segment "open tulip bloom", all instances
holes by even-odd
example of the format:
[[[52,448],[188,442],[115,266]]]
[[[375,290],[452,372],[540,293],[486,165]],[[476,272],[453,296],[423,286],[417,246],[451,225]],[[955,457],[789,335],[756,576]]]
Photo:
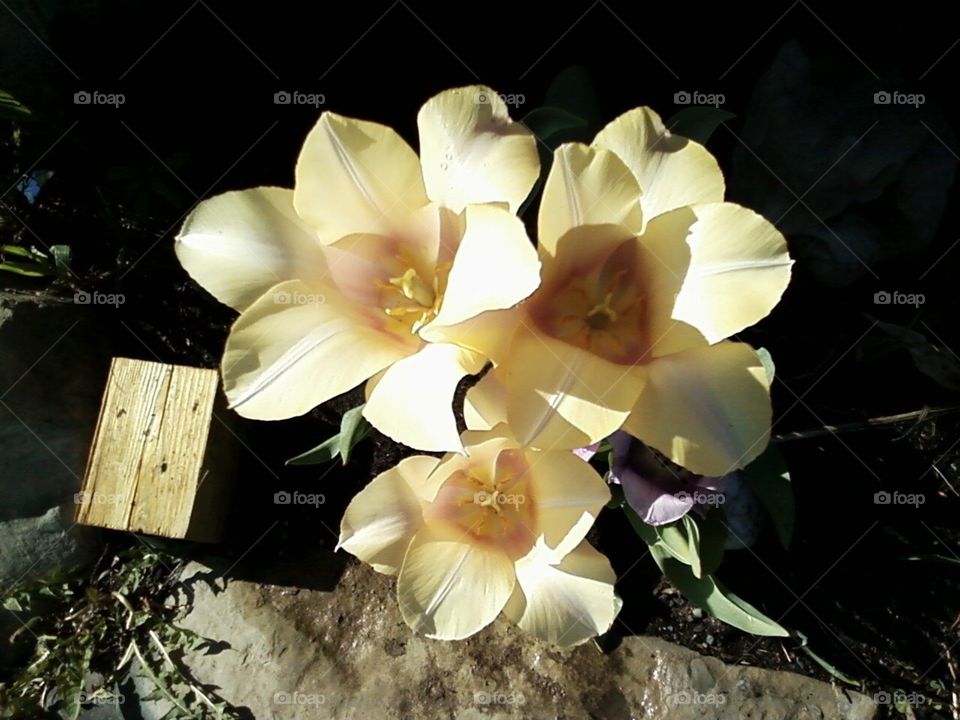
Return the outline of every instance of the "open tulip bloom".
[[[592,145],[569,144],[558,147],[544,190],[539,213],[540,287],[518,307],[467,322],[465,343],[492,358],[496,366],[467,394],[467,425],[482,428],[505,419],[522,445],[544,448],[580,448],[622,428],[696,475],[719,476],[745,465],[766,448],[771,424],[770,383],[758,354],[748,345],[726,339],[768,315],[789,283],[792,262],[783,236],[766,219],[743,207],[723,201],[724,180],[713,156],[699,144],[670,134],[653,111],[640,107],[617,118],[597,135]]]
[[[539,260],[516,213],[540,172],[534,137],[522,126],[511,121],[502,98],[486,87],[447,90],[428,101],[419,112],[420,156],[390,127],[325,112],[307,137],[297,164],[294,190],[266,187],[229,192],[201,202],[186,220],[175,244],[178,257],[191,276],[222,302],[241,312],[229,335],[222,363],[223,386],[231,406],[243,417],[266,420],[293,418],[369,379],[364,415],[374,426],[397,441],[421,450],[462,450],[451,405],[458,380],[481,369],[488,359],[469,341],[471,333],[460,326],[485,311],[511,308],[539,285]]]
[[[533,450],[520,447],[503,424],[487,432],[469,431],[462,436],[466,454],[450,453],[443,458],[412,456],[377,477],[351,501],[342,521],[339,545],[386,575],[398,575],[397,592],[402,616],[411,628],[430,637],[449,640],[467,638],[493,621],[501,612],[528,632],[557,645],[574,645],[608,630],[622,604],[614,592],[615,575],[607,559],[584,539],[600,510],[611,497],[605,482],[587,462],[568,451]]]

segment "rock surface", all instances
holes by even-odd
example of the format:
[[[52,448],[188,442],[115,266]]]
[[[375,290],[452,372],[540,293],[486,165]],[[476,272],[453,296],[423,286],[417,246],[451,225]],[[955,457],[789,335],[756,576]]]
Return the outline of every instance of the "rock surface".
[[[356,562],[349,562],[333,591],[308,590],[225,579],[196,562],[185,569],[178,603],[192,596],[193,607],[180,624],[213,640],[229,644],[229,648],[186,658],[198,682],[217,688],[220,696],[256,718],[428,718],[593,718],[609,720],[636,718],[750,718],[867,720],[875,715],[875,706],[867,697],[790,673],[731,665],[652,637],[628,637],[607,656],[590,643],[564,651],[539,642],[502,618],[466,642],[438,642],[414,635],[403,622],[396,606],[393,581]],[[164,707],[144,707],[144,718],[161,716]],[[329,552],[317,559],[319,565],[340,562]]]

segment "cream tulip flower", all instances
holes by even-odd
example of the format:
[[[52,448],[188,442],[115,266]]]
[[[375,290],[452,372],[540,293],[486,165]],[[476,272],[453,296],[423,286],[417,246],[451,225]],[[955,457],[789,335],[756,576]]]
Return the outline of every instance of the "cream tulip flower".
[[[369,379],[364,416],[377,428],[397,441],[422,450],[461,450],[451,401],[459,379],[482,369],[487,358],[464,345],[448,341],[446,331],[485,311],[510,308],[532,292],[539,282],[539,261],[519,219],[514,215],[540,172],[534,137],[521,125],[511,121],[502,99],[487,87],[451,89],[430,99],[419,111],[420,157],[395,131],[382,125],[324,112],[306,139],[296,166],[295,190],[267,187],[226,193],[201,202],[187,218],[176,240],[176,254],[191,276],[217,298],[241,313],[231,330],[222,362],[223,386],[231,406],[243,417],[272,420],[295,417]]]
[[[696,474],[719,476],[745,465],[762,452],[769,439],[771,416],[768,379],[757,353],[747,344],[725,340],[769,314],[789,283],[792,263],[783,237],[770,222],[746,208],[723,201],[723,178],[713,157],[699,144],[670,134],[653,111],[640,107],[617,118],[598,134],[592,145],[570,144],[558,148],[544,191],[539,214],[539,253],[543,268],[541,287],[518,308],[474,321],[467,345],[492,357],[496,365],[467,395],[467,427],[482,428],[505,419],[523,444],[541,448],[579,448],[599,440],[621,427]],[[505,336],[501,328],[509,321],[516,331]]]
[[[577,644],[608,630],[622,605],[614,590],[615,575],[607,559],[584,539],[601,508],[610,500],[608,486],[589,464],[568,451],[539,451],[520,447],[503,424],[488,431],[463,433],[466,455],[448,453],[443,459],[414,455],[378,476],[353,499],[342,518],[339,546],[382,573],[398,576],[397,591],[401,615],[411,628],[432,638],[451,640],[467,638],[492,622],[502,612],[521,628],[549,642],[565,646]]]

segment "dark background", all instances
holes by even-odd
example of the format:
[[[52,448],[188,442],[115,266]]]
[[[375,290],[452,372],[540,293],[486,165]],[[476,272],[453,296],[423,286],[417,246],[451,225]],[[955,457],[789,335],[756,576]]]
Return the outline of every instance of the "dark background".
[[[3,2],[0,8],[0,86],[35,111],[4,187],[29,169],[55,169],[36,206],[5,192],[6,231],[23,243],[71,245],[75,271],[62,288],[123,292],[129,301],[119,309],[99,309],[97,320],[113,353],[216,367],[232,314],[191,283],[173,257],[172,237],[197,200],[229,189],[292,184],[294,158],[321,109],[391,124],[416,147],[416,111],[429,96],[445,88],[479,82],[526,100],[511,112],[518,118],[542,104],[555,77],[570,66],[582,66],[597,103],[581,108],[596,125],[640,104],[652,105],[666,119],[680,109],[673,96],[682,90],[724,94],[723,108],[736,115],[708,143],[727,175],[729,196],[777,220],[798,260],[794,281],[776,312],[741,338],[769,348],[778,364],[774,434],[861,421],[882,415],[957,404],[960,376],[956,281],[960,260],[955,184],[959,31],[938,2],[881,7],[873,3],[518,3],[439,5],[419,2],[257,3]],[[908,554],[956,554],[958,425],[948,420],[901,424],[886,430],[825,436],[784,444],[798,500],[797,542],[789,552],[780,551],[768,530],[755,554],[729,554],[725,579],[753,603],[809,635],[820,652],[855,676],[894,687],[946,675],[942,649],[957,639],[951,625],[958,604],[955,569],[900,561]],[[283,424],[238,423],[259,461],[245,463],[239,483],[253,489],[237,504],[232,552],[247,559],[235,571],[252,574],[293,554],[292,545],[334,544],[317,526],[265,503],[281,487],[316,488],[320,472],[282,470],[282,461],[327,436],[352,397],[301,420]],[[663,596],[650,594],[657,575],[650,562],[623,581],[622,632],[655,632],[721,656],[824,675],[811,662],[784,663],[773,641],[755,644],[730,630],[710,651]],[[347,470],[333,467],[323,482],[330,496],[328,524],[335,528],[344,504],[369,477],[397,460],[399,449],[377,437]],[[604,517],[598,538],[621,574],[634,567],[639,551],[621,517]],[[871,497],[880,489],[927,493],[928,501],[921,509],[877,507]],[[876,106],[872,94],[883,90],[925,94],[921,108]],[[324,94],[322,108],[275,105],[274,93],[285,90]],[[75,91],[125,94],[120,108],[74,105]],[[924,293],[921,307],[875,305],[874,292]],[[898,667],[898,658],[920,670],[911,675]]]

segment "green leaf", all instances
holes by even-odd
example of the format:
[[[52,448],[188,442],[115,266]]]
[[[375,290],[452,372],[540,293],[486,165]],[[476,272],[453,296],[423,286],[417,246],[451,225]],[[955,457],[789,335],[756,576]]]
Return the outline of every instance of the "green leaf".
[[[301,454],[287,460],[284,465],[291,465],[295,466],[321,464],[331,461],[339,455],[339,450],[340,436],[339,433],[329,438],[319,445]]]
[[[815,662],[834,677],[839,680],[854,687],[858,688],[862,687],[862,683],[841,671],[814,652],[808,645],[807,638],[802,632],[796,631],[792,634],[801,641],[801,649]]]
[[[6,609],[15,612],[23,612],[24,608],[18,600],[14,597],[7,597],[3,599],[2,605]]]
[[[521,121],[539,140],[546,143],[549,138],[563,131],[585,127],[589,124],[586,119],[560,107],[548,106],[542,106],[531,111]]]
[[[329,462],[341,456],[344,466],[348,461],[353,447],[371,432],[372,427],[362,416],[363,404],[345,412],[342,418],[340,432],[324,441],[319,445],[301,454],[287,460],[284,464],[297,466],[320,464]]]
[[[703,571],[701,566],[700,549],[700,533],[695,519],[691,517],[690,513],[686,513],[681,520],[687,540],[687,555],[690,567],[695,577],[699,578],[703,577]]]
[[[763,506],[771,518],[780,541],[785,549],[791,545],[795,524],[795,506],[789,471],[780,451],[772,444],[767,450],[740,472],[741,477]]]
[[[699,565],[698,550],[695,543],[691,550],[686,524],[687,516],[680,520],[666,525],[661,525],[654,528],[662,547],[675,559],[689,566],[696,564]]]
[[[17,101],[10,93],[0,90],[0,119],[17,121],[15,120],[20,120],[29,119],[31,114],[30,110]]]
[[[708,106],[695,106],[682,109],[671,117],[665,124],[671,133],[685,137],[704,145],[716,129],[723,122],[736,116],[725,110]]]
[[[660,540],[654,527],[644,522],[628,504],[623,503],[622,507],[631,525],[635,531],[647,545],[654,546]]]
[[[696,517],[699,528],[699,553],[702,570],[705,576],[715,572],[723,559],[724,547],[728,532],[723,511],[718,508],[712,508],[707,514],[705,518]]]
[[[0,270],[14,273],[22,276],[31,277],[42,277],[49,274],[43,266],[31,263],[29,264],[12,261],[0,263]]]
[[[668,551],[658,546],[652,546],[651,553],[666,577],[689,601],[705,610],[727,624],[754,635],[784,637],[789,636],[789,632],[775,621],[765,615],[752,605],[724,588],[711,574],[700,578],[695,577],[690,567],[678,561],[669,555]]]
[[[339,435],[338,449],[344,465],[349,461],[350,452],[355,445],[369,434],[372,427],[361,414],[365,405],[361,404],[344,413],[341,422],[341,429]]]
[[[545,94],[544,105],[560,108],[578,117],[583,118],[589,123],[599,122],[602,116],[599,99],[595,90],[596,84],[589,71],[583,65],[576,65],[565,68],[551,82]],[[587,137],[581,139],[588,140],[591,138]],[[566,141],[573,138],[563,138]]]
[[[615,509],[623,506],[625,502],[625,498],[622,487],[618,484],[612,484],[608,485],[611,495],[611,500],[607,503],[606,508]]]

